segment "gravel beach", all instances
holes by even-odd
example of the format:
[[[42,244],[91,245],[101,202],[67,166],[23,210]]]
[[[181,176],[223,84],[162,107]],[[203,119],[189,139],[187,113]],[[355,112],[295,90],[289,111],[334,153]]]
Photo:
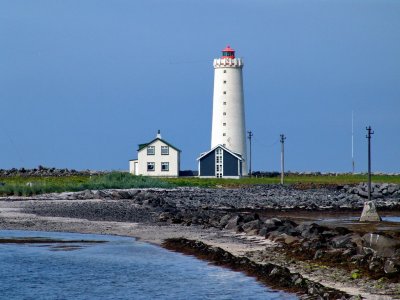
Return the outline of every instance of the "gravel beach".
[[[400,299],[399,270],[399,236],[381,233],[380,239],[386,242],[390,251],[381,251],[371,241],[376,228],[371,231],[370,224],[353,231],[334,221],[329,228],[314,222],[333,213],[349,212],[360,213],[364,202],[364,185],[325,188],[301,189],[276,185],[232,189],[204,189],[196,188],[87,191],[72,193],[49,194],[32,197],[0,197],[0,229],[56,231],[120,235],[134,237],[150,243],[161,245],[169,238],[184,239],[185,247],[193,247],[186,240],[201,242],[210,247],[216,247],[237,257],[243,257],[255,263],[257,268],[261,265],[272,264],[277,267],[270,272],[276,278],[288,274],[288,279],[280,285],[293,287],[303,297],[321,297],[327,299],[336,299],[340,294],[343,299],[355,299],[359,295],[367,299]],[[379,210],[389,211],[395,214],[399,211],[400,197],[400,187],[395,185],[375,185],[374,195]],[[349,258],[350,265],[336,267],[334,258],[338,255]]]

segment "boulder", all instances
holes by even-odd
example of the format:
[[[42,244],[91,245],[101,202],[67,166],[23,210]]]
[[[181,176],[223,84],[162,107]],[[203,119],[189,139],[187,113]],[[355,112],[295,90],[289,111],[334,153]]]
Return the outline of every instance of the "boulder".
[[[398,273],[400,270],[400,261],[391,259],[387,259],[385,262],[384,267],[384,272],[387,274],[391,274]]]
[[[364,207],[359,221],[362,222],[377,222],[382,221],[382,220],[378,214],[376,209],[375,204],[373,201],[368,201],[364,203]]]
[[[276,230],[278,228],[272,224],[266,224],[268,225],[263,225],[260,230],[259,233],[259,235],[264,236],[264,237],[269,233]]]
[[[366,233],[362,238],[364,249],[365,252],[369,252],[370,249],[372,249],[372,252],[378,256],[390,258],[396,253],[396,250],[400,248],[400,241],[380,234],[372,233]]]
[[[308,224],[305,223],[301,224],[295,228],[300,234],[302,237],[307,238],[314,238],[318,236],[327,229],[327,228],[314,223]]]
[[[235,230],[236,232],[238,226],[242,220],[242,217],[238,215],[234,215],[236,216],[231,217],[227,223],[225,227],[225,229],[230,230]]]
[[[282,235],[281,233],[281,237],[282,237],[285,244],[291,244],[299,241],[301,240],[297,237],[285,234],[284,232]]]
[[[243,218],[243,222],[246,223],[256,220],[259,220],[259,216],[256,212],[255,214],[244,215]]]
[[[373,257],[370,262],[368,268],[369,266],[369,270],[374,272],[378,272],[383,269],[383,262],[381,258],[377,257]]]
[[[281,220],[277,218],[273,218],[265,220],[265,224],[270,225],[276,226],[277,227],[282,225],[283,224]]]
[[[223,229],[228,223],[231,218],[231,215],[227,214],[225,215],[220,219],[219,224]]]
[[[258,220],[254,220],[243,224],[242,227],[244,232],[248,233],[250,231],[254,230],[258,230],[260,229],[262,224],[263,224],[262,221]]]
[[[331,239],[331,244],[333,248],[349,248],[353,245],[352,240],[352,234],[346,234],[348,235],[338,236]]]
[[[387,189],[389,194],[392,194],[400,190],[400,185],[390,185]]]

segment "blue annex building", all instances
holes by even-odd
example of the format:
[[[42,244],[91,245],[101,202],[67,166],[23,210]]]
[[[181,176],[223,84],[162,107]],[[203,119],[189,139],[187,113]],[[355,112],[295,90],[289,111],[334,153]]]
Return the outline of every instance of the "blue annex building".
[[[209,152],[202,153],[198,159],[199,173],[198,175],[201,177],[218,178],[240,178],[242,175],[242,165],[243,161],[242,156],[238,154],[231,151],[222,145],[217,145],[217,146],[208,151]]]

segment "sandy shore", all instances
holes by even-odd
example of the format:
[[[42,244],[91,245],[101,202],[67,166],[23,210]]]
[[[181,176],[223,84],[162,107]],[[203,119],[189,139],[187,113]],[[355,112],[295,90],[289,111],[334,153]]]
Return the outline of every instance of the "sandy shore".
[[[379,284],[371,280],[362,280],[352,281],[348,279],[348,275],[339,270],[311,268],[303,262],[288,261],[273,249],[278,245],[259,236],[240,234],[230,231],[213,228],[205,229],[198,226],[164,225],[124,222],[98,221],[76,218],[41,216],[24,212],[25,208],[44,201],[48,204],[50,200],[20,200],[18,201],[0,201],[0,229],[33,230],[101,234],[127,236],[134,237],[140,240],[160,246],[165,239],[181,237],[201,241],[209,245],[220,247],[236,256],[245,256],[256,262],[268,262],[287,267],[290,271],[302,274],[304,277],[332,288],[340,290],[352,295],[360,295],[366,299],[399,299],[400,297],[383,295],[389,291],[373,287]],[[400,289],[400,285],[395,286],[391,284],[390,289]],[[56,200],[53,205],[58,205],[65,200]],[[82,202],[89,201],[101,201],[99,200],[73,200]]]

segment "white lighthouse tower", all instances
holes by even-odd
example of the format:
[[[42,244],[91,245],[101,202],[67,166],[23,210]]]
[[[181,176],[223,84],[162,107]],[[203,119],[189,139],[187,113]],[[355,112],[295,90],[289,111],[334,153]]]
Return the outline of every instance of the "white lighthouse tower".
[[[211,148],[222,145],[234,153],[239,154],[242,158],[242,175],[247,175],[246,152],[246,137],[245,120],[244,99],[242,74],[243,62],[242,58],[235,58],[235,51],[228,45],[222,52],[222,57],[215,59],[213,63],[214,69],[214,82],[213,105],[212,128]]]

